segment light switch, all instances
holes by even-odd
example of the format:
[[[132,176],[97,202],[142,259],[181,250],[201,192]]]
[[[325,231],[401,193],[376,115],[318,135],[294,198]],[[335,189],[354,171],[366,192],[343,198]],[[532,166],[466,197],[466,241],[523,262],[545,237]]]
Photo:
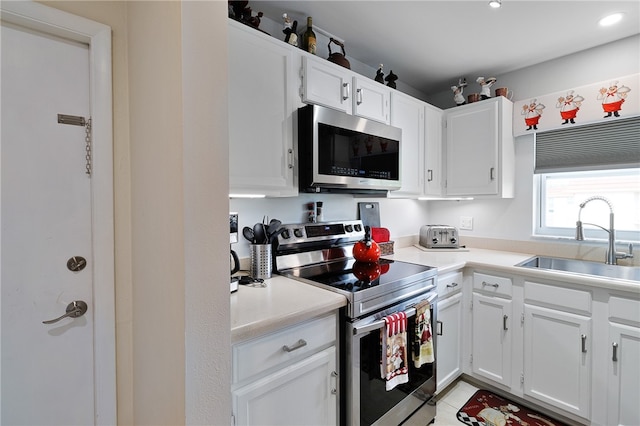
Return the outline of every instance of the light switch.
[[[460,224],[459,228],[463,230],[472,230],[473,228],[473,217],[460,217]]]

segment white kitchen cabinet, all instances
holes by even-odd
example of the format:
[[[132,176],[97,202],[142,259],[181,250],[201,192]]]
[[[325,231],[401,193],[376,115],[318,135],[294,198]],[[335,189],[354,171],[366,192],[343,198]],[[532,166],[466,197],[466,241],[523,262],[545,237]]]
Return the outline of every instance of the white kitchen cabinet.
[[[288,45],[234,21],[229,19],[229,98],[228,102],[229,128],[229,176],[230,194],[260,194],[270,196],[294,196],[298,194],[293,132],[293,112],[300,105],[296,90],[297,75],[300,59],[299,53]]]
[[[391,125],[402,129],[402,135],[401,148],[402,152],[401,163],[401,188],[396,191],[389,191],[388,198],[417,197],[423,193],[424,181],[425,117],[425,103],[395,90],[391,95]]]
[[[463,297],[462,292],[463,276],[462,272],[453,272],[437,277],[437,292],[440,300],[437,305],[436,352],[436,376],[437,380],[436,393],[440,392],[462,374],[462,327]]]
[[[354,115],[388,124],[390,119],[389,112],[390,88],[326,60],[303,54],[302,61],[302,101],[309,104],[316,104]]]
[[[524,365],[523,376],[524,394],[562,409],[570,413],[586,418],[590,416],[592,352],[591,314],[591,294],[587,291],[534,282],[526,281],[524,285],[525,300],[524,307]]]
[[[232,391],[233,414],[236,425],[302,425],[334,425],[338,423],[338,397],[339,387],[336,346],[337,336],[337,314],[333,313],[244,342],[232,346]]]
[[[607,425],[640,425],[640,300],[614,296],[609,299],[609,344],[606,369],[607,375]]]
[[[443,123],[443,110],[426,103],[425,110],[425,138],[424,143],[425,147],[424,151],[425,155],[424,161],[425,179],[423,189],[423,195],[429,197],[439,197],[443,196],[443,186],[442,182],[443,174],[443,162],[442,153],[443,137],[442,133]]]
[[[472,372],[476,375],[507,387],[511,387],[512,343],[512,332],[511,327],[512,319],[511,280],[508,278],[478,273],[474,273],[473,278],[474,291],[472,298]]]
[[[512,128],[513,103],[501,96],[446,110],[446,173],[445,192],[447,196],[463,196],[512,198],[514,194],[514,142]]]

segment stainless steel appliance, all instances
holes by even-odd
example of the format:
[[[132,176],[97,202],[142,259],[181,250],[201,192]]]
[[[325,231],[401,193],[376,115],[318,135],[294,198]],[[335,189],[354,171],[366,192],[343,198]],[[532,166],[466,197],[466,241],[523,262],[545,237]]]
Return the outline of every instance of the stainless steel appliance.
[[[237,291],[238,287],[238,280],[233,277],[234,274],[239,271],[240,265],[238,256],[234,250],[230,249],[230,292]],[[237,243],[238,241],[238,213],[232,212],[229,213],[230,233],[230,244]]]
[[[276,252],[277,273],[344,295],[348,301],[341,327],[340,397],[341,403],[341,424],[350,426],[367,425],[398,425],[419,409],[421,418],[427,425],[435,416],[436,363],[428,363],[417,369],[409,360],[409,382],[386,391],[385,382],[380,373],[381,344],[379,335],[385,326],[384,317],[393,313],[404,311],[408,318],[408,351],[415,338],[415,305],[425,300],[430,302],[432,324],[436,324],[437,318],[436,268],[381,258],[377,264],[365,266],[363,274],[359,264],[351,256],[353,244],[364,237],[364,226],[360,220],[282,225],[285,229],[279,237]]]
[[[428,248],[459,248],[458,233],[457,227],[444,225],[425,225],[420,228],[419,239],[419,245]]]
[[[308,105],[298,110],[298,130],[299,184],[302,192],[328,192],[375,193],[384,194],[389,190],[396,190],[400,188],[401,152],[401,129],[316,105]]]

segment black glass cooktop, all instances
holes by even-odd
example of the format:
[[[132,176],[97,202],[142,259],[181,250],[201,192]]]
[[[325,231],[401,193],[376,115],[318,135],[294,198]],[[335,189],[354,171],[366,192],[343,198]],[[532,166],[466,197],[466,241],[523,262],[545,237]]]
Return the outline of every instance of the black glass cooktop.
[[[293,272],[295,276],[338,289],[351,292],[356,292],[379,286],[392,285],[396,283],[408,282],[432,276],[433,267],[385,259],[380,259],[376,264],[370,264],[358,262],[353,259],[344,259],[300,268]]]

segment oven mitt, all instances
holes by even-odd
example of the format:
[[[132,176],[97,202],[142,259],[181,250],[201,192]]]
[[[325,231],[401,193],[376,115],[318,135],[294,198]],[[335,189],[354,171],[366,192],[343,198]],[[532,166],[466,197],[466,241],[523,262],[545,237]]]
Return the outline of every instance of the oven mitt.
[[[405,312],[400,312],[384,317],[385,327],[381,330],[382,338],[381,377],[386,381],[386,391],[394,389],[397,385],[409,382],[408,381],[407,346],[407,335],[406,331],[407,327],[407,318]]]
[[[430,310],[430,305],[427,300],[416,305],[415,338],[415,342],[413,342],[413,360],[415,368],[420,368],[423,364],[435,362],[433,343]]]

